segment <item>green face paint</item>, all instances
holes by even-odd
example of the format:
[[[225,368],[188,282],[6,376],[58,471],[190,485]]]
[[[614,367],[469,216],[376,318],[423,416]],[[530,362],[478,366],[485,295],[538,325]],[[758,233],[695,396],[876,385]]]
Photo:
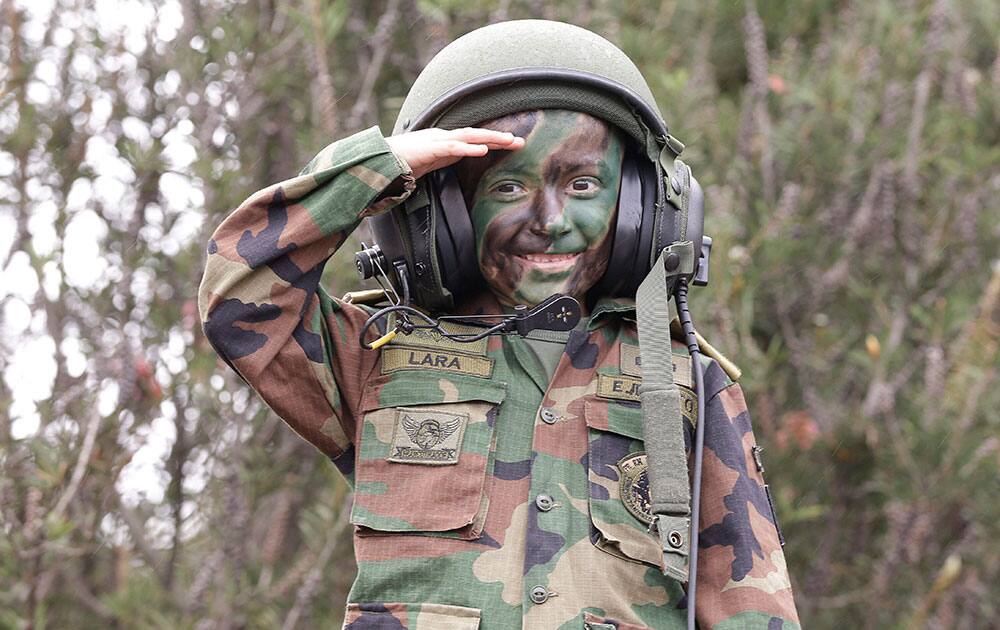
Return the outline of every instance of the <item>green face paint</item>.
[[[503,304],[537,304],[556,292],[580,298],[600,279],[606,269],[611,242],[609,236],[617,204],[624,144],[607,123],[583,113],[560,110],[542,110],[509,116],[482,126],[518,134],[526,139],[523,149],[478,159],[464,160],[459,172],[465,186],[478,177],[470,205],[480,268],[486,281]]]

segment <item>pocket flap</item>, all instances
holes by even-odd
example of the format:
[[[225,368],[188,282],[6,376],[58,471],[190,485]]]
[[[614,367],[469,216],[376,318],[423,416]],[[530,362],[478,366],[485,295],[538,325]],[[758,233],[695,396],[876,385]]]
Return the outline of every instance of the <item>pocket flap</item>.
[[[599,398],[589,398],[584,401],[584,415],[587,426],[593,429],[612,432],[642,441],[644,433],[644,424],[642,410],[638,403],[611,401]]]
[[[586,611],[584,614],[584,630],[650,630],[647,626],[643,626],[619,621],[615,619],[599,616]]]
[[[428,370],[422,371],[414,370],[378,376],[366,385],[362,400],[361,411],[369,411],[381,408],[474,401],[484,401],[498,405],[505,399],[507,384],[502,382],[481,379],[458,374],[449,374]]]
[[[360,533],[425,533],[473,539],[480,535],[488,507],[487,478],[492,468],[495,436],[494,423],[507,390],[504,383],[430,370],[406,370],[378,376],[367,384],[362,400],[363,419],[357,445],[354,503],[350,522],[364,528]]]
[[[348,603],[343,628],[345,630],[359,630],[381,628],[395,628],[405,630],[478,630],[480,623],[481,611],[475,608],[431,603]]]

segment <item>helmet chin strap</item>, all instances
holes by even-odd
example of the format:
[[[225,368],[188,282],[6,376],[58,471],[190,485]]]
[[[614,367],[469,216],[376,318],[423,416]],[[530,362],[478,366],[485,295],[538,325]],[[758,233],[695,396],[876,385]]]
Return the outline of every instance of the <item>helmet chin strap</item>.
[[[704,436],[704,390],[700,348],[687,305],[688,282],[694,277],[697,261],[694,244],[689,240],[664,248],[637,292],[637,318],[642,375],[640,390],[649,481],[651,510],[653,519],[650,529],[657,532],[663,554],[662,570],[665,575],[687,584],[687,621],[689,630],[696,627],[696,598],[702,455]],[[689,483],[684,423],[678,386],[674,379],[674,368],[669,327],[672,319],[671,299],[674,300],[690,355],[697,405],[693,450],[694,458],[692,476]]]

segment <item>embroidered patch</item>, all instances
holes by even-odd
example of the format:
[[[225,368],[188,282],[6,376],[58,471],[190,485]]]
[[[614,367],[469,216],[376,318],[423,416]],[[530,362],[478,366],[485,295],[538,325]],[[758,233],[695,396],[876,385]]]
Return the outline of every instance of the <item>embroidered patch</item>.
[[[630,401],[640,402],[639,390],[642,380],[626,376],[613,376],[598,374],[598,382],[597,393],[598,397]],[[682,415],[690,422],[692,426],[696,426],[697,414],[697,397],[694,391],[684,386],[678,387]]]
[[[684,387],[693,388],[694,385],[692,377],[691,357],[687,355],[672,354],[672,358],[674,369],[674,380],[676,384]]]
[[[440,351],[442,350],[455,351],[469,355],[486,356],[488,338],[467,343],[455,341],[443,336],[438,331],[427,329],[417,329],[406,335],[398,335],[390,342],[389,346],[403,346],[427,348]],[[482,332],[481,328],[446,322],[441,324],[444,330],[451,334],[477,334]]]
[[[630,513],[648,526],[652,521],[651,503],[649,487],[647,456],[645,452],[638,452],[627,455],[616,464],[620,472],[619,486],[621,500]]]
[[[696,426],[697,416],[697,397],[694,391],[686,387],[679,387],[681,410],[683,416],[690,422],[693,427]]]
[[[386,347],[382,352],[381,373],[386,374],[400,370],[415,369],[432,369],[455,373],[461,373],[483,378],[487,378],[491,376],[494,364],[493,359],[444,351],[404,347]]]
[[[638,377],[642,377],[641,366],[641,357],[639,347],[622,343],[620,347],[620,369],[623,374]],[[672,359],[674,370],[674,379],[677,384],[687,387],[693,387],[690,356],[677,354],[673,354]]]
[[[622,343],[620,346],[620,369],[623,374],[639,377],[642,377],[641,368],[641,357],[639,347]]]
[[[431,409],[397,408],[395,425],[389,454],[386,459],[393,462],[435,465],[450,465],[458,462],[464,431],[469,419],[468,414],[458,414]]]
[[[640,400],[639,391],[639,387],[641,384],[641,379],[625,376],[613,376],[602,374],[598,374],[598,381],[597,396],[601,397],[638,402]]]

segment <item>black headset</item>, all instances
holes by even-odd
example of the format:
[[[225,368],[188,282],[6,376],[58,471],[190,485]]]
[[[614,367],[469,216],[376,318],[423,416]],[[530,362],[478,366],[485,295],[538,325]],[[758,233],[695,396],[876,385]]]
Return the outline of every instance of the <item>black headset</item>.
[[[711,239],[703,235],[704,193],[688,166],[676,158],[683,146],[669,136],[660,116],[626,87],[605,78],[573,71],[571,79],[617,93],[662,137],[666,145],[659,161],[646,160],[637,147],[629,147],[624,158],[611,251],[607,271],[591,291],[590,297],[632,297],[662,249],[677,241],[691,241],[702,250],[693,284],[706,285]],[[473,226],[458,179],[452,168],[442,168],[423,177],[403,206],[369,219],[377,247],[358,252],[358,267],[364,277],[372,277],[377,261],[383,270],[395,272],[394,284],[409,294],[413,302],[432,311],[449,310],[462,298],[486,288],[479,269]],[[438,115],[471,91],[508,81],[529,79],[523,70],[490,76],[439,98],[414,124],[404,124],[404,128],[415,129],[431,126]],[[553,70],[545,70],[545,79],[552,80]]]
[[[416,303],[432,308],[447,308],[447,304],[438,304],[440,292],[434,274],[439,274],[440,284],[454,301],[485,288],[476,253],[474,229],[457,176],[450,167],[425,175],[426,202],[415,208],[407,208],[405,214],[385,213],[370,220],[375,239],[385,259],[398,274],[407,273],[407,279],[397,277],[397,282],[408,284]],[[679,208],[655,213],[658,195],[657,169],[653,163],[641,161],[631,154],[623,160],[616,221],[607,271],[591,292],[591,296],[632,297],[654,261],[655,254],[677,240],[702,241],[704,197],[701,187],[685,165],[677,177],[687,177],[690,191],[686,231],[681,239]],[[707,278],[708,240],[703,243],[702,259],[695,283]],[[398,230],[410,230],[412,251],[408,257]]]

